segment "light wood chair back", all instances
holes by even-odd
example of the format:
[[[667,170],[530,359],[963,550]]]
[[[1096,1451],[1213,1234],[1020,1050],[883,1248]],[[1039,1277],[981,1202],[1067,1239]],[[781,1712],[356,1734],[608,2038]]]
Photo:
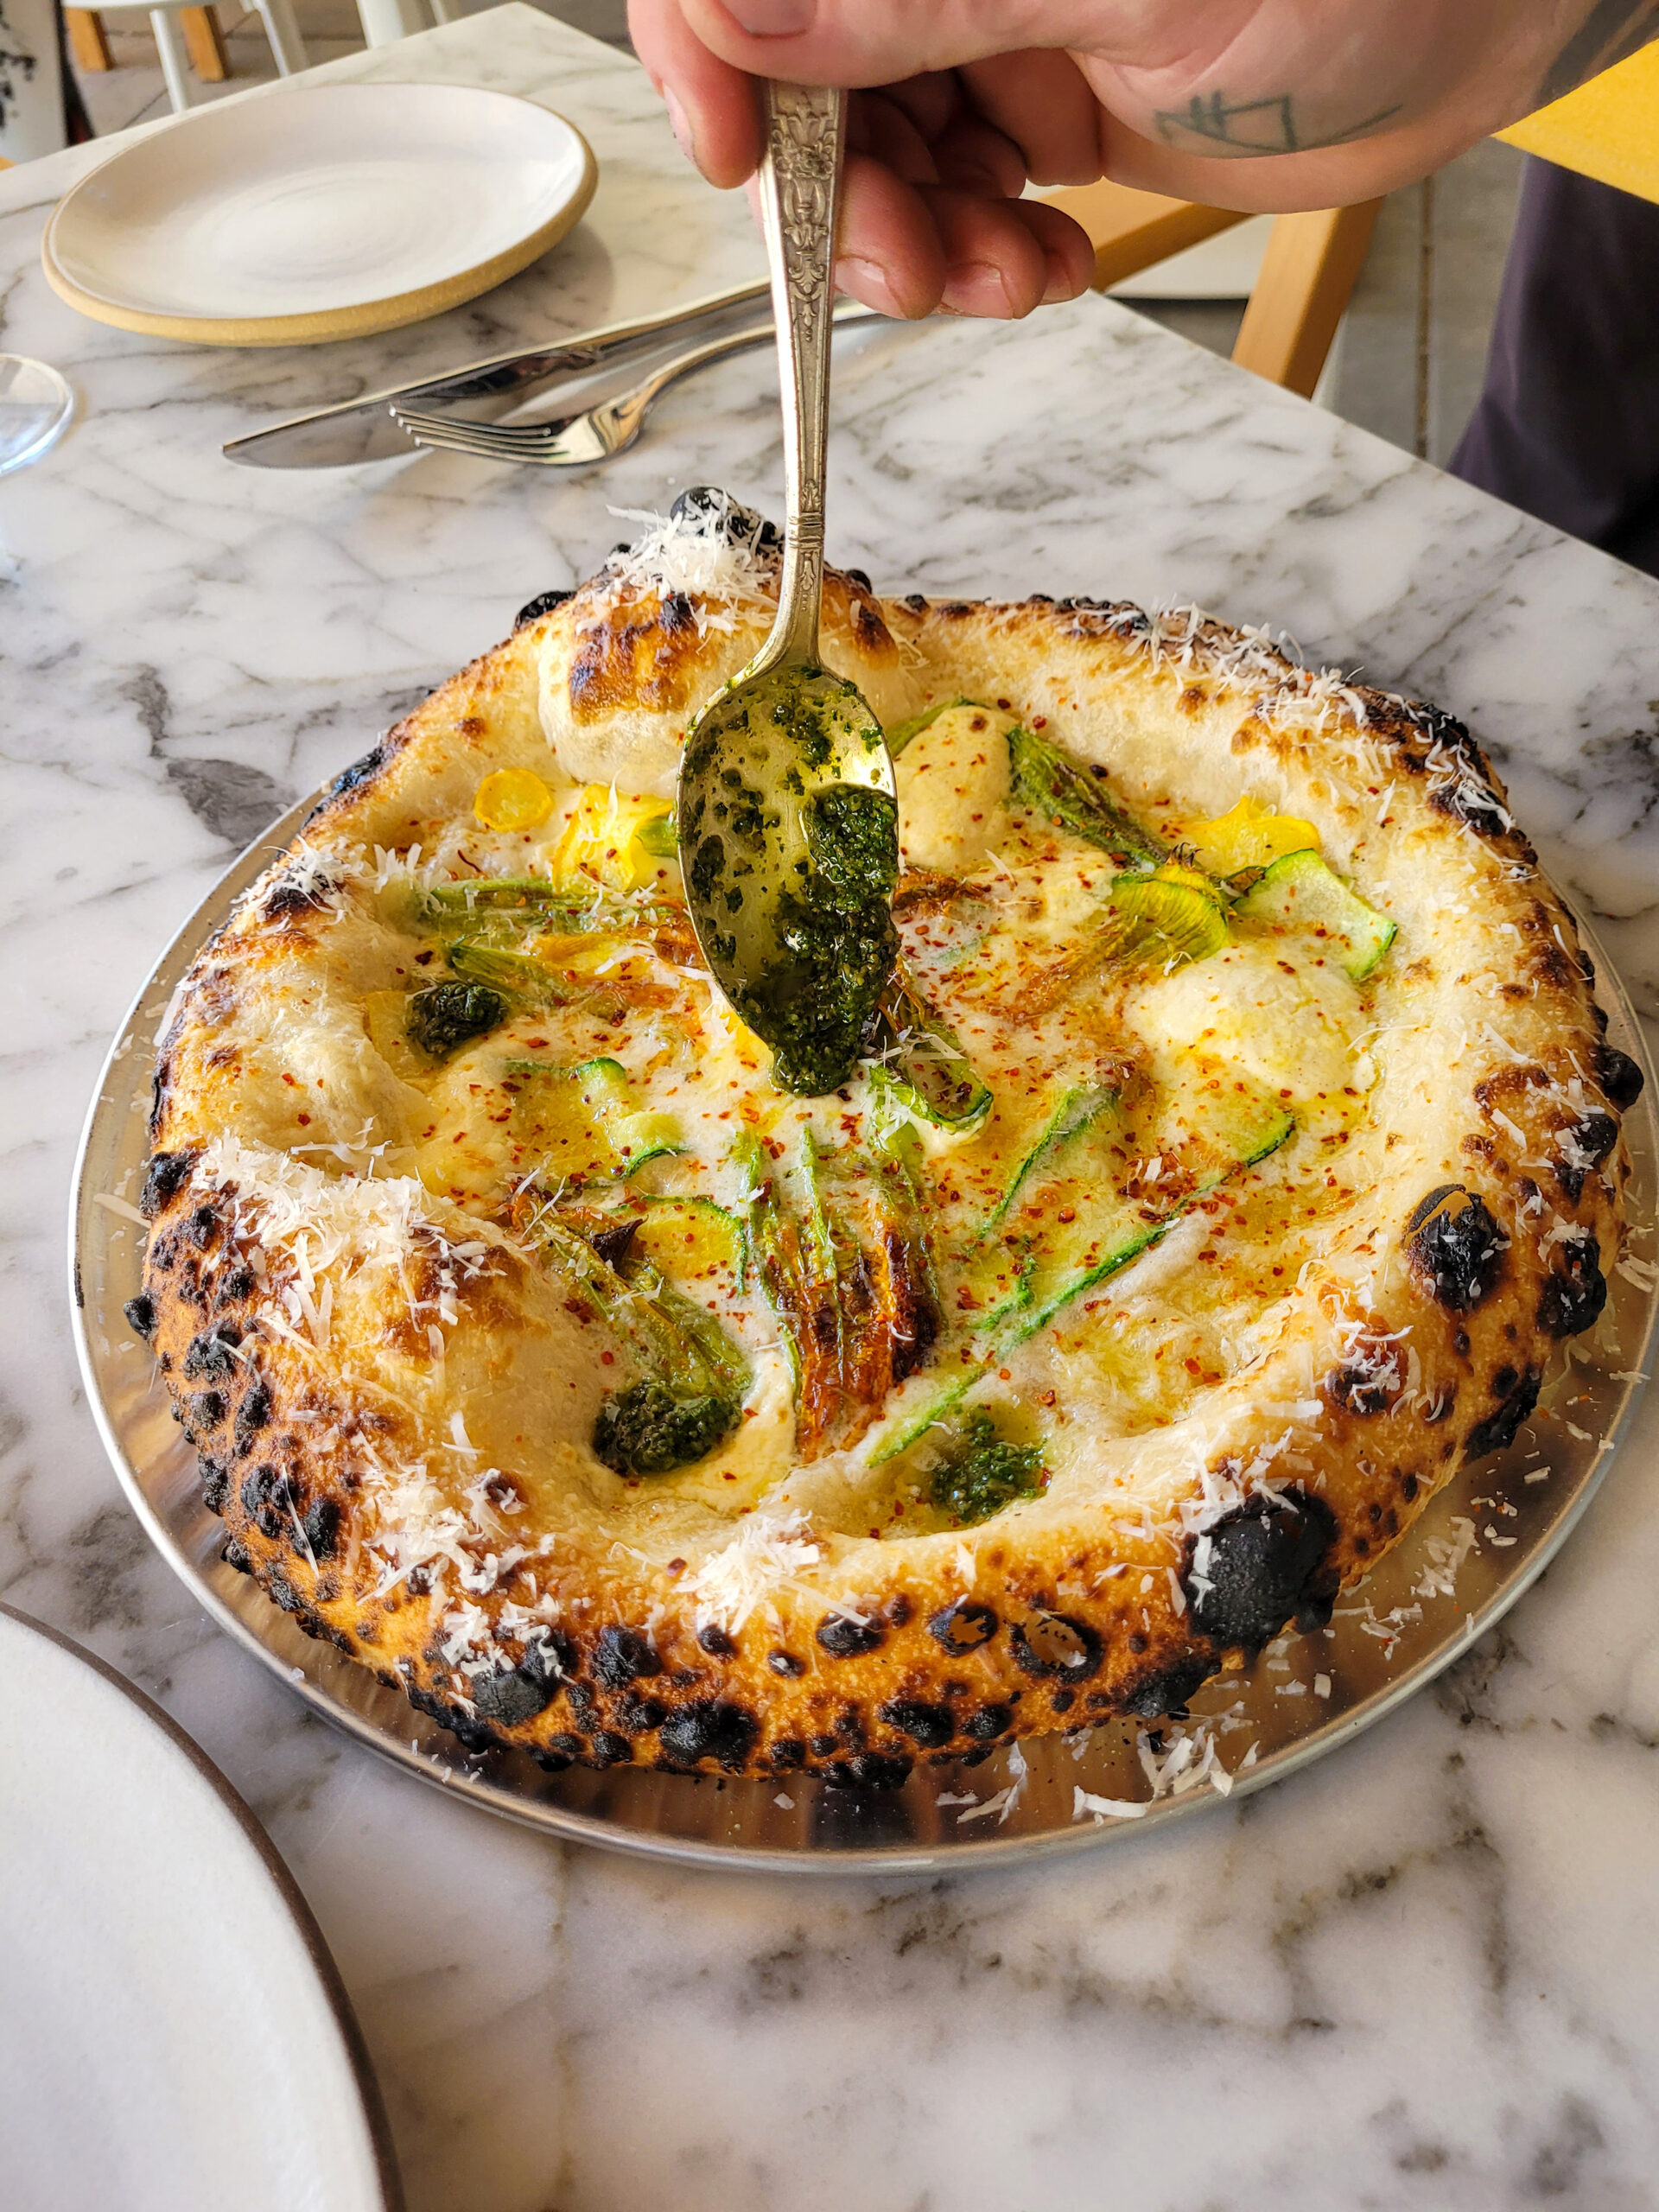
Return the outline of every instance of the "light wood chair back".
[[[1237,364],[1307,398],[1313,393],[1364,261],[1381,203],[1375,200],[1352,207],[1276,217],[1231,358]],[[1205,206],[1104,181],[1042,195],[1080,223],[1096,249],[1096,289],[1103,290],[1248,219],[1242,212]]]

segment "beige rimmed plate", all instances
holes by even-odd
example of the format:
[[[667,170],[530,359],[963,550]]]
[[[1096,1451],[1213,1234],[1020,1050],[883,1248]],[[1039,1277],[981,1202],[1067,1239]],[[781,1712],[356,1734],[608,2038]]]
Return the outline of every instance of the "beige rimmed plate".
[[[132,143],[79,181],[54,211],[41,240],[45,276],[65,301],[93,319],[146,334],[230,346],[308,343],[397,328],[473,299],[543,254],[580,219],[596,187],[596,162],[582,135],[563,118],[516,96],[461,86],[366,83],[308,86],[204,108]]]
[[[175,991],[197,951],[310,810],[298,806],[236,864],[179,934],[135,1002],[103,1071],[83,1138],[69,1230],[78,1346],[89,1398],[118,1477],[150,1538],[218,1623],[326,1718],[425,1781],[543,1831],[634,1853],[727,1867],[827,1873],[913,1872],[1044,1856],[1135,1832],[1276,1780],[1344,1744],[1439,1674],[1499,1618],[1541,1572],[1582,1514],[1631,1421],[1648,1362],[1659,1295],[1615,1271],[1604,1322],[1557,1364],[1534,1416],[1508,1452],[1466,1468],[1434,1500],[1408,1536],[1340,1605],[1327,1630],[1279,1638],[1248,1675],[1217,1677],[1197,1694],[1183,1722],[1109,1723],[1080,1736],[1037,1738],[979,1763],[921,1767],[899,1791],[859,1792],[800,1777],[754,1782],[671,1775],[632,1766],[545,1773],[524,1752],[471,1753],[362,1668],[309,1637],[220,1556],[224,1526],[202,1505],[194,1456],[175,1422],[148,1349],[125,1325],[121,1307],[140,1287],[143,1231],[133,1205],[143,1174],[154,1044]],[[1659,1132],[1652,1071],[1639,1027],[1605,955],[1589,932],[1612,1042],[1643,1067],[1648,1088],[1624,1123],[1633,1169],[1627,1202],[1632,1221],[1650,1228],[1659,1198]]]

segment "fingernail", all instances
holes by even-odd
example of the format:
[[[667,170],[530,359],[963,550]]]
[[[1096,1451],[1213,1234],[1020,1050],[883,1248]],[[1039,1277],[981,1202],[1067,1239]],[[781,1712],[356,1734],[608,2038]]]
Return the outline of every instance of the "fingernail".
[[[810,28],[816,11],[816,0],[727,0],[728,10],[743,30],[755,36],[775,36],[798,35]]]
[[[1079,287],[1073,279],[1065,263],[1059,257],[1052,254],[1046,257],[1048,272],[1048,282],[1042,296],[1042,304],[1063,303],[1080,296],[1080,290],[1088,287]]]
[[[1001,270],[994,264],[976,261],[957,264],[950,270],[942,304],[961,314],[1008,319],[1017,312]]]
[[[684,155],[695,163],[696,153],[690,126],[681,102],[671,86],[663,86],[662,94],[671,126],[677,141]]]
[[[903,320],[907,313],[895,292],[887,270],[880,264],[863,257],[842,256],[837,261],[836,272],[838,287],[849,292],[880,314]]]

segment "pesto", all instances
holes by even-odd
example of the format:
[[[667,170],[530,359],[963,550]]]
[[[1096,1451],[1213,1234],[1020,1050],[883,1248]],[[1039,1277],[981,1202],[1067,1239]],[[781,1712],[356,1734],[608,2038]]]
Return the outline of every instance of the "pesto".
[[[930,1499],[937,1509],[965,1525],[989,1519],[1018,1498],[1038,1496],[1043,1487],[1045,1472],[1040,1448],[1016,1445],[1001,1437],[988,1412],[976,1411],[969,1415],[959,1439],[932,1474]]]
[[[498,1026],[508,1016],[509,1005],[502,993],[482,983],[441,982],[411,995],[408,1004],[407,1027],[411,1039],[432,1058],[446,1058],[465,1043]]]
[[[735,1427],[739,1409],[728,1401],[714,1395],[680,1396],[660,1381],[641,1381],[608,1396],[600,1408],[594,1433],[594,1453],[607,1465],[622,1475],[654,1475],[671,1471],[703,1459]]]

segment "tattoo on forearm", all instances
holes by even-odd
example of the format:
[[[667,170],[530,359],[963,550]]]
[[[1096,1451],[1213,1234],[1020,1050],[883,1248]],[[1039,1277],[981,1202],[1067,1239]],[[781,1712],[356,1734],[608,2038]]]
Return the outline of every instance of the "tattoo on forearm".
[[[1659,6],[1655,0],[1597,0],[1586,18],[1557,57],[1537,93],[1536,105],[1547,105],[1659,38]]]
[[[1396,104],[1340,130],[1308,130],[1299,120],[1292,93],[1245,102],[1230,102],[1222,92],[1217,91],[1193,97],[1185,110],[1156,111],[1154,119],[1159,135],[1166,144],[1191,152],[1195,140],[1203,152],[1243,156],[1282,155],[1338,146],[1370,134],[1402,111]],[[1659,0],[1654,0],[1656,14],[1659,14]]]

